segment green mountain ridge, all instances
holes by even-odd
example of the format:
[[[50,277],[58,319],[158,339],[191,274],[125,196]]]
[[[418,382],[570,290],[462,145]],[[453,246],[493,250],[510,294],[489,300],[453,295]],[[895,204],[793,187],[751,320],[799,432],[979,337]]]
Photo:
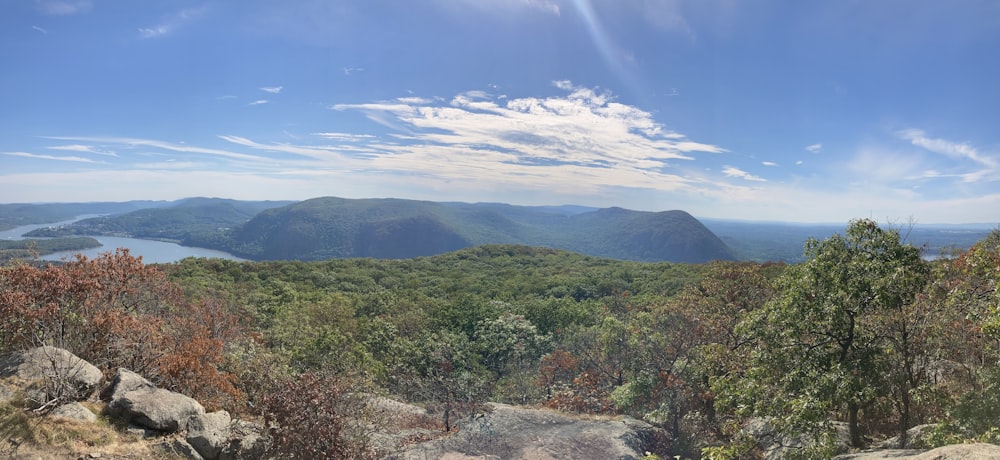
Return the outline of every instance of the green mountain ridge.
[[[285,259],[315,260],[350,257],[403,258],[431,255],[482,244],[507,244],[555,248],[596,256],[629,260],[664,261],[700,261],[735,258],[740,260],[798,262],[803,261],[803,245],[808,238],[824,239],[840,230],[843,224],[813,224],[695,218],[682,211],[645,212],[616,208],[596,208],[576,205],[522,206],[500,203],[435,202],[398,199],[351,199],[326,197],[303,201],[244,201],[216,198],[190,198],[174,201],[135,201],[116,203],[74,203],[0,204],[0,227],[67,220],[82,214],[109,214],[58,227],[38,229],[27,235],[34,237],[121,236],[178,242],[183,245],[223,250],[250,259],[280,260]],[[998,224],[919,224],[900,229],[905,241],[922,248],[929,259],[946,255],[955,248],[964,249],[983,237]]]
[[[148,239],[173,241],[192,246],[199,246],[191,242],[215,241],[218,245],[223,232],[244,223],[263,210],[290,203],[275,201],[243,201],[215,198],[190,198],[168,203],[157,202],[157,206],[131,209],[111,215],[83,219],[70,225],[39,229],[29,232],[26,236],[39,237],[60,237],[86,235],[125,236]]]
[[[572,214],[547,209],[507,205],[446,203],[396,199],[350,199],[322,197],[264,211],[230,234],[229,245],[218,248],[252,259],[274,260],[280,259],[319,260],[330,258],[406,258],[439,254],[467,247],[488,244],[514,244],[558,248],[595,256],[631,260],[687,262],[693,263],[733,258],[725,244],[687,212],[671,211],[656,213],[612,208]]]

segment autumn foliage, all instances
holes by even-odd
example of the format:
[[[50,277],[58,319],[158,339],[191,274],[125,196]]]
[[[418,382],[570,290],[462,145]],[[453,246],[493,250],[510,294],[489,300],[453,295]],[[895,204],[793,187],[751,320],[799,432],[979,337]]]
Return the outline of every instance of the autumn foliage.
[[[168,279],[154,267],[143,265],[141,258],[132,257],[126,248],[91,259],[82,256],[61,265],[50,264],[42,267],[20,262],[0,269],[0,354],[41,345],[51,345],[67,349],[96,365],[109,376],[120,366],[147,376],[161,387],[185,393],[211,406],[231,406],[240,397],[231,376],[219,370],[218,365],[222,360],[224,340],[231,338],[212,326],[221,323],[234,323],[230,314],[209,301],[188,302]]]

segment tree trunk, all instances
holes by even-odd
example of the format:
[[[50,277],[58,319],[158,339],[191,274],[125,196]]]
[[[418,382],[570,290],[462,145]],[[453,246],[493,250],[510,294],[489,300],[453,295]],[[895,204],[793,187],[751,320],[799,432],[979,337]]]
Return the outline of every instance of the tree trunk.
[[[848,425],[851,447],[863,447],[863,442],[859,426],[859,416],[860,406],[856,403],[848,403]]]
[[[901,410],[899,431],[899,448],[906,448],[909,441],[907,438],[907,431],[909,427],[910,413],[910,404],[911,406],[910,396],[908,391],[904,391],[901,397]]]

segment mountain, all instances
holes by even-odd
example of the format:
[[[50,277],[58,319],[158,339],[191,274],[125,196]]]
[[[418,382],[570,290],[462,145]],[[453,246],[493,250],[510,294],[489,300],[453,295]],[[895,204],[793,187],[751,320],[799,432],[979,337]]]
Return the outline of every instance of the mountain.
[[[84,215],[122,213],[141,209],[165,206],[169,202],[157,201],[129,201],[125,202],[62,203],[36,203],[30,204],[22,203],[0,204],[0,230],[26,225],[37,224],[44,224],[68,220]]]
[[[84,219],[65,226],[34,230],[26,235],[41,237],[57,237],[73,235],[122,236],[150,239],[174,241],[193,246],[218,245],[223,232],[246,222],[265,209],[286,205],[291,202],[263,201],[243,201],[215,198],[189,198],[123,213]]]
[[[315,260],[352,257],[403,258],[432,255],[484,244],[516,244],[564,249],[597,256],[633,260],[687,262],[697,263],[712,260],[733,258],[728,247],[695,218],[682,211],[644,212],[615,208],[591,210],[579,207],[531,207],[492,203],[467,204],[391,199],[350,199],[323,197],[262,211],[243,225],[228,232],[228,243],[215,247],[252,259],[286,259]]]

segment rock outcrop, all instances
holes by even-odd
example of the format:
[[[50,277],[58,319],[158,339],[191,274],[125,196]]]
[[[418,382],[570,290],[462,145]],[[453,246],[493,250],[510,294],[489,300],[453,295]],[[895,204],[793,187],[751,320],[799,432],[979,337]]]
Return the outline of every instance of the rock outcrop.
[[[453,459],[496,458],[543,460],[560,458],[589,459],[641,459],[665,438],[663,431],[644,422],[626,417],[622,418],[574,416],[549,410],[518,407],[502,404],[488,404],[484,412],[458,421],[456,431],[444,434],[438,427],[436,418],[423,409],[412,405],[382,398],[373,398],[374,408],[385,416],[373,437],[383,457],[401,460],[435,458]],[[126,369],[119,369],[109,385],[101,392],[109,416],[138,425],[129,429],[140,430],[138,446],[148,450],[148,456],[163,455],[194,459],[227,460],[267,458],[266,430],[260,424],[234,419],[225,411],[207,413],[200,403],[184,395],[158,388],[142,376]],[[23,396],[50,404],[45,411],[50,415],[90,424],[98,418],[88,407],[69,397],[82,399],[94,394],[104,378],[98,369],[68,351],[50,347],[41,347],[0,359],[0,404]],[[979,460],[1000,458],[1000,446],[988,444],[959,444],[926,451],[911,449],[883,449],[840,455],[834,460]],[[809,440],[798,438],[788,439],[777,435],[765,418],[748,423],[745,430],[760,441],[761,453],[767,458],[780,458],[788,447],[805,447]],[[839,445],[846,449],[846,428],[835,423]],[[910,441],[918,440],[926,427],[915,427],[907,434]],[[886,440],[881,447],[897,447],[899,440]]]
[[[647,423],[629,418],[601,419],[590,419],[563,414],[549,410],[522,408],[501,404],[489,404],[492,410],[461,421],[459,431],[451,435],[411,446],[394,458],[401,459],[450,458],[493,458],[544,459],[571,458],[579,460],[630,459],[640,459],[658,436],[658,430]]]
[[[816,441],[807,435],[791,436],[783,435],[775,431],[770,420],[766,418],[754,418],[749,421],[742,430],[757,441],[757,445],[761,451],[761,455],[764,460],[781,460],[794,451],[809,447],[814,446]],[[840,453],[847,452],[850,447],[850,439],[847,424],[842,422],[833,422],[831,427],[834,433],[835,451]]]
[[[53,402],[83,400],[91,396],[103,381],[103,374],[98,368],[67,350],[49,346],[42,346],[8,356],[0,361],[0,379],[14,378],[26,383],[23,387],[25,396],[32,407],[37,408]]]
[[[98,416],[78,402],[72,402],[57,407],[48,415],[58,417],[85,422],[96,422]]]
[[[908,449],[896,449],[876,450],[838,456],[833,460],[881,460],[885,459],[902,460],[991,460],[1000,459],[1000,446],[990,444],[975,443],[971,444],[958,444],[945,446],[927,451]]]
[[[170,432],[186,429],[190,416],[205,414],[205,408],[194,399],[184,395],[156,387],[147,380],[126,369],[119,369],[111,385],[104,393],[110,397],[107,408],[111,414],[126,421],[159,431]]]
[[[186,439],[188,443],[194,447],[203,458],[211,460],[218,458],[228,442],[232,432],[231,427],[232,420],[230,414],[225,410],[211,413],[192,415],[189,419],[187,425],[188,432]]]

